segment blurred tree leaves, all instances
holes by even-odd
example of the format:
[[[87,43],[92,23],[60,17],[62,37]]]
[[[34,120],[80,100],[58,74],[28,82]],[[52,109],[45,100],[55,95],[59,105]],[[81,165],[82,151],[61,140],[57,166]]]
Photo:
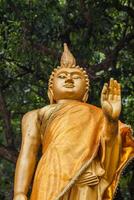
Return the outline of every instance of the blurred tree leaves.
[[[13,176],[15,168],[14,164],[16,156],[16,152],[19,151],[21,140],[20,122],[23,114],[30,110],[42,107],[48,104],[47,91],[47,85],[50,73],[59,63],[60,56],[63,48],[63,43],[67,42],[77,60],[78,64],[86,68],[91,80],[91,89],[89,102],[100,107],[100,94],[103,84],[108,81],[110,77],[113,77],[122,83],[122,102],[123,106],[121,120],[129,124],[134,128],[134,92],[133,88],[134,82],[134,14],[134,5],[133,1],[125,0],[100,0],[96,1],[90,0],[82,0],[78,1],[64,0],[1,0],[0,3],[0,90],[0,155],[1,158],[0,165],[1,184],[0,193],[0,199],[12,199]],[[134,184],[133,169],[131,164],[126,171],[131,171],[125,175],[120,184],[120,193],[119,198],[126,200],[133,199],[132,189],[128,189]]]

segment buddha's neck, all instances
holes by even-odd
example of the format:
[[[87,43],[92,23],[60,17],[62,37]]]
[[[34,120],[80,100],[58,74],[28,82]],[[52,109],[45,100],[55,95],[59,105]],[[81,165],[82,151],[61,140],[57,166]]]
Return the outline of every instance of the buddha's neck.
[[[78,100],[66,99],[61,99],[56,102],[58,103],[63,103],[76,102],[81,102]]]

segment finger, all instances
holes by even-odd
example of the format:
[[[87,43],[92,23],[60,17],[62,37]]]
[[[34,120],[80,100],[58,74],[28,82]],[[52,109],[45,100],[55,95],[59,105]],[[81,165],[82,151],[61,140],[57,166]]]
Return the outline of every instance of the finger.
[[[102,102],[103,101],[107,99],[108,93],[108,85],[109,84],[105,83],[102,90],[101,97]]]
[[[117,94],[118,84],[117,80],[114,80],[114,94]]]
[[[108,85],[109,84],[105,83],[102,90],[102,94],[106,94],[108,89]]]
[[[121,93],[121,86],[119,82],[117,85],[117,95],[120,95]]]
[[[87,180],[87,179],[91,179],[92,180],[96,178],[96,176],[94,175],[84,174],[84,175],[80,177],[80,181]]]
[[[108,99],[111,100],[113,99],[114,89],[114,79],[112,78],[110,79],[109,88],[109,92]]]
[[[85,172],[85,173],[81,175],[79,180],[83,180],[83,179],[87,178],[90,179],[88,178],[93,179],[91,178],[95,179],[96,178],[96,174],[95,176],[92,172],[87,172],[89,171]]]
[[[112,78],[110,78],[109,88],[110,90],[110,92],[111,94],[114,88],[114,79]]]
[[[113,100],[117,100],[118,96],[117,91],[118,93],[118,84],[117,80],[114,80],[114,84],[113,93]]]
[[[93,180],[92,181],[90,180],[84,181],[80,183],[79,181],[79,184],[83,185],[87,184],[85,185],[95,185],[99,183],[99,179],[97,179]]]
[[[84,174],[83,174],[79,177],[84,177],[88,175],[89,176],[93,176],[93,174],[94,173],[90,172],[86,171],[88,172],[84,172]]]
[[[121,100],[121,86],[119,82],[118,85],[117,92],[118,100]]]
[[[84,179],[86,180],[78,181],[79,184],[87,183],[88,182],[97,182],[99,180],[93,179]]]

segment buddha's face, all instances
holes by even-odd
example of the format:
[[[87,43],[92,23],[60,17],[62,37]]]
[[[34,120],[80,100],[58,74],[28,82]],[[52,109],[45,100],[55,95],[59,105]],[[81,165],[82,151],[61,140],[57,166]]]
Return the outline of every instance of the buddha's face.
[[[77,100],[82,101],[84,95],[87,90],[86,87],[86,80],[84,75],[80,69],[74,68],[60,68],[62,69],[58,69],[54,76],[53,83],[53,90],[54,98],[56,102],[59,100],[66,99]]]

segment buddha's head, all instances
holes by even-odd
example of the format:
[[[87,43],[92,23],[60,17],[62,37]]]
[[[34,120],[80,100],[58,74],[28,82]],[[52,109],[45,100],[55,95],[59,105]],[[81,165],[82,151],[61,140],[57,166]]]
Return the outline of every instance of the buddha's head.
[[[51,75],[49,80],[48,95],[51,104],[54,103],[58,102],[60,100],[76,100],[84,102],[86,102],[88,98],[89,86],[89,79],[87,74],[85,70],[82,68],[76,65],[76,61],[72,54],[69,50],[66,43],[64,45],[64,51],[61,58],[60,66],[59,66],[56,68],[54,70]]]

